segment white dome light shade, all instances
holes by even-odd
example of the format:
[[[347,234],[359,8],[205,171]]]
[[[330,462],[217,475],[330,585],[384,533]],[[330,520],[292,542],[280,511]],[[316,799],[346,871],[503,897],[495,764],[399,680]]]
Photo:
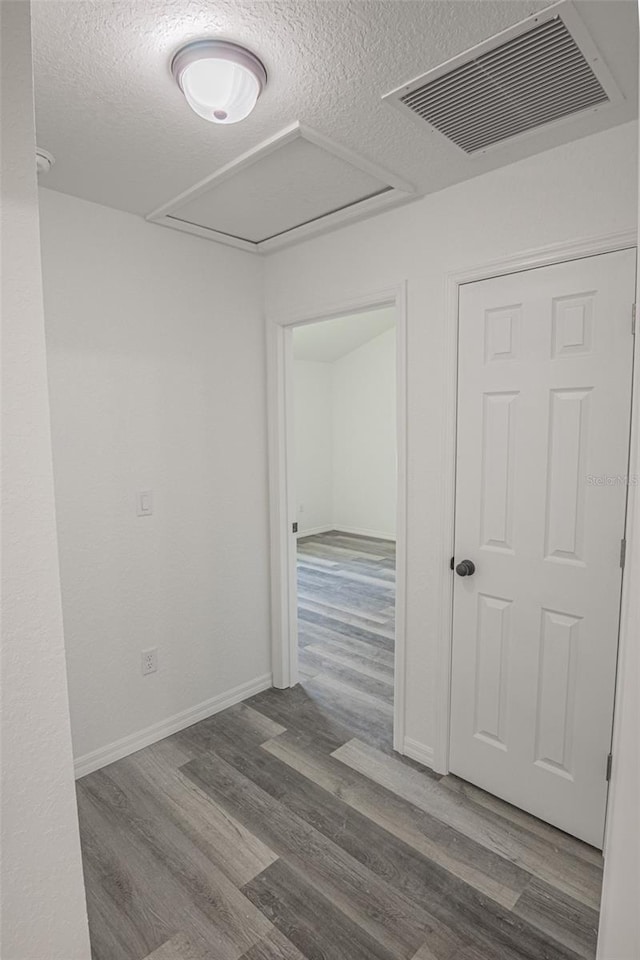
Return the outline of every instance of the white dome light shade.
[[[180,49],[174,57],[171,66],[172,73],[190,106],[198,115],[211,122],[230,124],[241,121],[251,113],[267,79],[265,68],[259,59],[246,49],[230,42],[218,40],[203,40],[193,42]]]

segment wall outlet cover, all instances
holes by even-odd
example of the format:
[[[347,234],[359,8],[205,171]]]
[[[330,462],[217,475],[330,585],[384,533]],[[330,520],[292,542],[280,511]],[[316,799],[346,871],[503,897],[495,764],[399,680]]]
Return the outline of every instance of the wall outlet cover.
[[[148,648],[148,649],[141,651],[141,669],[142,675],[147,675],[156,672],[158,668],[158,653],[157,648]]]

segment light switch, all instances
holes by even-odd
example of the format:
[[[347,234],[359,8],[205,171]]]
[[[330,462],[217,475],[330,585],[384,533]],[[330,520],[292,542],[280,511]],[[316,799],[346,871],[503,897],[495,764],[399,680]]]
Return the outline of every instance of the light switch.
[[[137,515],[141,517],[146,516],[151,516],[153,513],[153,499],[151,491],[140,491],[137,496]]]

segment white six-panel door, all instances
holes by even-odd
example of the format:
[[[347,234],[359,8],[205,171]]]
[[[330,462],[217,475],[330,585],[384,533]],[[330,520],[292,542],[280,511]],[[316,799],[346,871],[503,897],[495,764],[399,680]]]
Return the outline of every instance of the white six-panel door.
[[[455,535],[455,564],[469,558],[477,566],[473,576],[454,575],[454,617],[450,762],[451,771],[593,845],[602,846],[607,787],[606,768],[611,738],[621,582],[620,549],[624,531],[632,366],[631,314],[635,279],[635,251],[620,251],[464,285],[460,291],[458,427]]]

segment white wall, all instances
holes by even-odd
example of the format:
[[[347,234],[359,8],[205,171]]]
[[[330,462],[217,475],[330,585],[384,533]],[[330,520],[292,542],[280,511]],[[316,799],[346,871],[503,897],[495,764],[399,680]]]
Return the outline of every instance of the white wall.
[[[294,419],[295,477],[299,533],[304,536],[330,528],[365,535],[394,539],[396,523],[396,404],[395,381],[395,329],[390,329],[332,362],[320,362],[295,359],[294,364]]]
[[[627,530],[628,546],[623,592],[622,617],[612,752],[613,756],[605,842],[605,866],[597,954],[598,960],[636,960],[640,955],[640,792],[640,494],[637,484],[630,487]],[[629,475],[640,479],[640,336],[635,341],[633,424]],[[636,302],[640,304],[640,276],[637,276]]]
[[[295,360],[293,364],[295,476],[299,531],[301,535],[333,528],[333,427],[332,423],[333,365],[326,362]]]
[[[2,168],[2,458],[2,758],[1,921],[0,954],[6,960],[84,960],[90,956],[73,777],[55,523],[38,226],[29,6],[25,1],[0,3]]]
[[[396,528],[396,483],[397,467],[396,426],[395,329],[391,329],[336,361],[333,365],[333,527],[345,531],[394,539]]]
[[[51,402],[55,482],[74,753],[85,760],[83,771],[114,757],[107,746],[128,737],[113,749],[118,753],[140,745],[139,732],[153,725],[151,740],[166,732],[166,719],[191,710],[231,691],[245,693],[270,682],[267,481],[264,348],[261,261],[251,255],[152,225],[140,218],[45,189],[40,191],[45,309]],[[140,651],[158,647],[159,672],[141,676]],[[136,517],[136,492],[153,490],[154,515]]]
[[[635,229],[637,181],[637,125],[629,124],[564,146],[453,187],[403,207],[269,256],[266,262],[266,305],[269,316],[309,315],[339,309],[340,305],[408,281],[408,538],[406,687],[406,737],[422,745],[426,753],[433,746],[435,730],[434,707],[436,651],[441,622],[444,578],[451,576],[448,566],[451,546],[445,539],[446,472],[442,467],[446,442],[442,417],[448,383],[445,349],[445,279],[447,274],[548,244]]]

